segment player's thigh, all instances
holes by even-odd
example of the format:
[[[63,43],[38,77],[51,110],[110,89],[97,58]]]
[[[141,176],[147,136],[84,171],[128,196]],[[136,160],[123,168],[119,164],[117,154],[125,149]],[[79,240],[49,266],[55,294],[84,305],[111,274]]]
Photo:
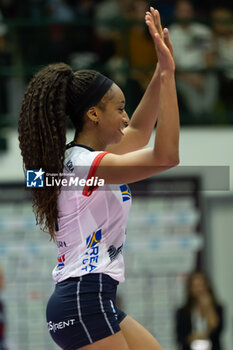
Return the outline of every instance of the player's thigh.
[[[127,317],[120,323],[120,327],[129,347],[130,350],[164,350],[161,346],[149,331],[148,331],[139,323],[131,317],[127,315]]]
[[[120,331],[110,336],[95,342],[86,346],[82,347],[76,350],[78,350],[124,350],[130,350],[125,339],[123,334],[122,331]]]

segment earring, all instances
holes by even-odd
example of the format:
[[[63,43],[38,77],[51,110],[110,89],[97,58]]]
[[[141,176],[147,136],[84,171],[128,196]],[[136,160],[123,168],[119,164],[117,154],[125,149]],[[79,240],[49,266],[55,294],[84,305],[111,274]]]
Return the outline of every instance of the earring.
[[[94,122],[96,126],[97,124],[98,126],[98,120],[97,120]]]

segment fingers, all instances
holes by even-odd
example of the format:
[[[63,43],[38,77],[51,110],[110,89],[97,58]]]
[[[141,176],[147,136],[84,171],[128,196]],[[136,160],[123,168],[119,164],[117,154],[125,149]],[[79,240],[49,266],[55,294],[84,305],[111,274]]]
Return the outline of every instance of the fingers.
[[[157,30],[155,26],[153,18],[150,12],[146,12],[145,19],[145,21],[149,29],[150,34],[153,40],[154,40],[154,36],[157,32]]]
[[[146,24],[150,27],[148,28],[154,30],[154,33],[157,32],[155,25],[154,20],[151,13],[148,11],[147,11],[145,16],[145,20]]]
[[[173,57],[173,47],[171,41],[170,42],[169,32],[167,28],[164,28],[163,32],[164,34],[164,41],[166,45],[170,51]]]
[[[158,32],[161,37],[162,39],[163,37],[163,32],[161,22],[159,11],[154,9],[153,7],[150,7],[150,9],[152,16],[154,20],[155,25]]]
[[[164,57],[168,57],[170,55],[174,56],[173,55],[173,49],[169,36],[169,32],[167,28],[163,29],[161,23],[160,15],[159,12],[152,7],[150,7],[150,11],[147,11],[145,17],[145,21],[149,29],[150,34],[154,42],[156,50],[158,56],[158,60],[161,60],[163,56]]]
[[[164,36],[163,30],[161,24],[160,16],[158,10],[156,10],[152,7],[150,7],[150,11],[147,11],[145,17],[145,21],[149,28],[150,32],[150,33],[152,36],[153,37],[155,33],[158,33],[163,40]]]

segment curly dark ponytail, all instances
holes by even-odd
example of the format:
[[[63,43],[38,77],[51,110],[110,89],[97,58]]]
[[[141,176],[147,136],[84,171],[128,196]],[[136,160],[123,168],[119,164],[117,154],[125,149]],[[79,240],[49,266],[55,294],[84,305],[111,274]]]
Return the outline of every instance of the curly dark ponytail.
[[[20,114],[18,127],[19,135],[19,142],[25,170],[34,170],[42,168],[45,172],[52,173],[62,173],[66,144],[66,115],[79,120],[75,123],[76,127],[76,134],[82,130],[83,124],[83,116],[75,115],[75,108],[97,73],[96,71],[79,71],[73,74],[71,67],[63,63],[48,65],[35,75],[29,84],[23,100]],[[33,202],[33,209],[36,215],[37,224],[41,226],[42,230],[50,233],[51,238],[55,239],[55,226],[58,216],[57,201],[60,188],[56,186],[52,187],[45,187],[32,190]]]

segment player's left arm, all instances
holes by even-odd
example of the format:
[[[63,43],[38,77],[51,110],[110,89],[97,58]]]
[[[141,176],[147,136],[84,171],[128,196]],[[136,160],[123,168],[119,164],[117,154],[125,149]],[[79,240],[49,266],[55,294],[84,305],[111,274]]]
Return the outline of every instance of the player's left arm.
[[[160,67],[158,62],[153,76],[147,88],[141,101],[133,114],[129,124],[124,131],[124,136],[119,144],[111,145],[107,147],[106,151],[117,154],[123,154],[137,150],[147,145],[149,141],[157,119],[160,91]],[[169,49],[173,56],[173,49],[169,37],[168,31],[163,31],[160,18],[159,12],[151,7],[149,12],[146,13],[145,20],[150,32],[153,42],[155,33],[158,33]]]

